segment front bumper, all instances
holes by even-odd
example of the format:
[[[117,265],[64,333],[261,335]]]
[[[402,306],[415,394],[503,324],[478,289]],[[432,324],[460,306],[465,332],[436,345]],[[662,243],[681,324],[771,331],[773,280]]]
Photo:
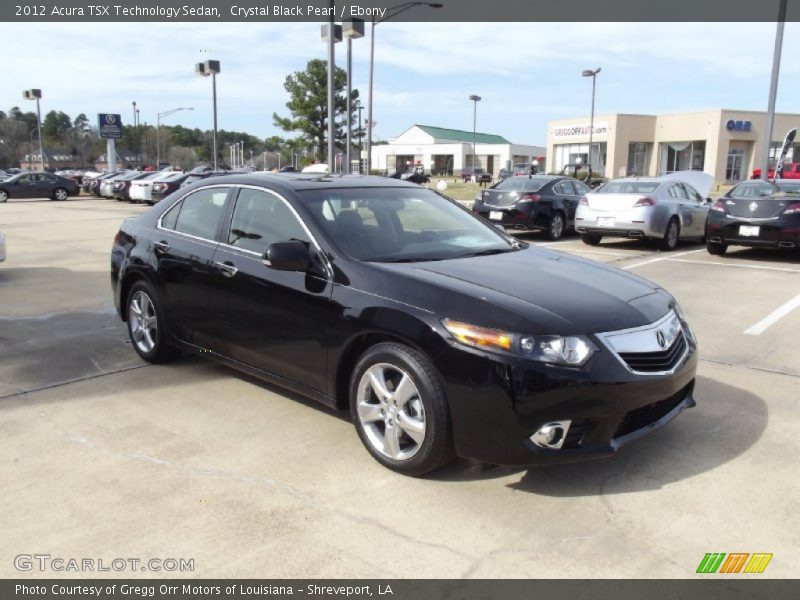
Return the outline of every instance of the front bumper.
[[[800,215],[795,216],[790,224],[788,217],[771,220],[748,220],[727,216],[708,218],[706,234],[707,239],[710,243],[755,247],[778,248],[800,248]],[[742,236],[740,226],[759,227],[757,236]]]
[[[631,373],[610,350],[604,348],[592,357],[587,370],[557,368],[518,359],[507,359],[454,346],[437,358],[436,365],[444,379],[453,425],[456,451],[459,456],[493,464],[516,466],[531,466],[612,456],[624,445],[668,423],[682,411],[695,405],[693,394],[697,360],[696,346],[687,345],[687,352],[671,373],[666,375],[643,375]],[[536,446],[529,438],[549,422],[571,420],[562,448],[549,449]]]

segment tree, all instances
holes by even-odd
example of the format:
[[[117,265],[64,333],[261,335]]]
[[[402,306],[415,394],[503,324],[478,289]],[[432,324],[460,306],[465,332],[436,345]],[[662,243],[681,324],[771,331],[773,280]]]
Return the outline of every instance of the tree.
[[[168,157],[170,164],[176,165],[185,170],[189,170],[196,166],[197,160],[197,154],[193,148],[181,146],[174,146],[169,150]]]
[[[290,100],[285,104],[292,114],[292,118],[280,117],[277,113],[273,113],[274,124],[283,130],[301,132],[306,146],[316,145],[318,157],[324,155],[327,144],[328,110],[327,101],[327,61],[312,58],[308,63],[305,71],[299,71],[287,76],[283,86],[290,95]],[[337,67],[334,72],[335,142],[337,147],[343,148],[346,142],[345,126],[348,109],[345,92],[346,84],[346,71]],[[352,123],[355,110],[355,103],[359,96],[358,91],[352,90],[350,111]]]
[[[42,126],[42,135],[49,140],[63,145],[69,138],[72,128],[72,120],[67,114],[61,111],[57,112],[52,110],[46,114]]]

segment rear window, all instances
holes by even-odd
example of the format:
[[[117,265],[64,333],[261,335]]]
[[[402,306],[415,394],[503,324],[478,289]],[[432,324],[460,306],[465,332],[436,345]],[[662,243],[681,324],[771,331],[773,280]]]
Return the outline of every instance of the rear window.
[[[746,183],[735,186],[728,194],[729,197],[740,198],[757,198],[768,197],[772,195],[777,191],[775,186],[773,184],[766,182],[761,182],[759,183]]]
[[[509,179],[506,179],[496,185],[493,189],[508,191],[533,192],[537,191],[543,187],[549,180],[536,178],[513,178]]]
[[[610,181],[594,192],[599,194],[610,193],[615,193],[646,194],[654,192],[661,183],[655,182],[642,182],[618,180],[620,181]]]

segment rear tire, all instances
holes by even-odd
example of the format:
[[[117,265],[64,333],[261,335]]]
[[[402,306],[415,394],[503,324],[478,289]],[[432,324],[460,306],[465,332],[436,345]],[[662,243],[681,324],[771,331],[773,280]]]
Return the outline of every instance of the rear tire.
[[[722,243],[715,243],[707,242],[706,247],[708,253],[712,255],[717,255],[721,256],[726,254],[729,245]]]
[[[599,245],[602,240],[602,236],[594,234],[581,234],[581,240],[586,244],[591,246],[595,246]]]
[[[380,343],[368,349],[357,362],[350,380],[350,409],[357,433],[368,452],[382,465],[404,475],[421,476],[436,470],[451,462],[455,454],[448,405],[439,376],[429,359],[419,351],[398,343]]]
[[[180,350],[168,344],[166,340],[167,334],[166,322],[156,291],[148,281],[142,280],[134,284],[128,294],[126,301],[126,312],[129,336],[136,352],[146,361],[153,364],[165,363],[180,355]]]
[[[680,227],[677,219],[673,218],[669,222],[663,238],[660,241],[660,246],[663,251],[672,251],[677,247],[680,233]]]
[[[561,212],[554,212],[551,218],[546,231],[547,238],[552,241],[556,241],[562,238],[566,227],[565,219]]]

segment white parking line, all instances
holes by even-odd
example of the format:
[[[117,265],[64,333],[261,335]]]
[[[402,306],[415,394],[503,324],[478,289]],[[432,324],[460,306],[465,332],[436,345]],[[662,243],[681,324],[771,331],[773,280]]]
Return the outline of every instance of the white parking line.
[[[667,260],[672,260],[677,257],[692,254],[697,252],[706,251],[705,249],[698,249],[696,250],[688,251],[680,253],[663,256],[658,257],[630,265],[624,266],[620,268],[627,270],[650,264]]]
[[[793,310],[800,307],[800,294],[793,299],[787,302],[758,322],[743,332],[745,335],[759,335],[771,326],[787,315]]]
[[[571,248],[563,250],[566,252],[572,252],[594,254],[600,255],[617,256],[629,256],[630,253],[616,252],[600,250],[595,250],[579,248]]]
[[[800,269],[796,269],[777,267],[731,263],[726,262],[708,261],[697,261],[691,260],[670,258],[669,260],[676,262],[688,263],[704,265],[708,265],[723,266],[737,268],[743,268],[759,270],[765,270],[792,273],[800,273]]]

